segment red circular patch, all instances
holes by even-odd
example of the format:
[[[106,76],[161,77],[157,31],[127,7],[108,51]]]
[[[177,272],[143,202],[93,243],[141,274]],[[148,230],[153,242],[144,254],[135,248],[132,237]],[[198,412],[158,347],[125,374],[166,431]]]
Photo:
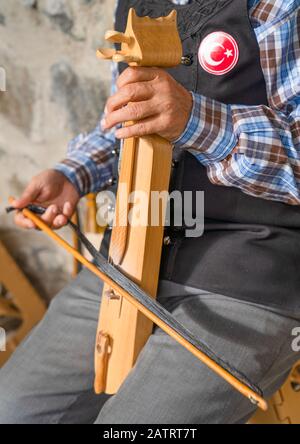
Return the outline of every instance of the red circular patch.
[[[200,44],[198,55],[200,64],[204,70],[211,74],[218,75],[222,75],[231,71],[236,65],[239,59],[239,48],[235,39],[230,35],[224,32],[215,32],[208,35]]]

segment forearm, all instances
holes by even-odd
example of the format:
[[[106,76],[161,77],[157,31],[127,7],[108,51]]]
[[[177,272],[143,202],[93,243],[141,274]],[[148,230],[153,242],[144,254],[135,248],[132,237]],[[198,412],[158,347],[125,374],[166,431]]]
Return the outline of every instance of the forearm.
[[[232,105],[225,105],[199,95],[194,95],[194,106],[190,120],[183,134],[175,143],[179,146],[189,150],[195,154],[200,162],[206,166],[210,180],[215,184],[238,187],[247,194],[296,205],[300,205],[300,181],[299,110],[296,106],[288,115],[274,111],[264,106],[251,107]]]

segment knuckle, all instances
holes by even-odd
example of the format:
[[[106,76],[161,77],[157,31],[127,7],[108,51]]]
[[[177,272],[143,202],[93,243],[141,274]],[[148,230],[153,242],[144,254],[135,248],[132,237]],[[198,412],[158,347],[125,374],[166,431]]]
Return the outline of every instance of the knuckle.
[[[111,114],[109,114],[105,117],[106,125],[110,126],[113,125],[113,120],[114,122],[113,115]]]
[[[143,111],[141,106],[137,104],[133,104],[131,105],[130,106],[131,113],[132,115],[134,120],[139,120],[141,119],[143,115]]]
[[[123,79],[124,73],[120,75],[116,80],[116,84],[117,88],[120,88],[123,82]]]
[[[167,114],[167,116],[170,116],[172,114],[174,106],[173,107],[173,103],[172,100],[167,100],[165,103],[165,111]]]
[[[114,104],[113,99],[111,96],[107,101],[106,106],[107,111],[110,112],[112,111],[113,107]]]
[[[152,82],[148,82],[147,87],[147,88],[150,98],[152,98],[156,96],[156,89]]]
[[[146,127],[145,123],[141,122],[137,127],[137,132],[140,134],[145,134],[146,132]]]
[[[124,89],[124,94],[126,97],[128,101],[133,100],[135,97],[135,89],[132,85],[128,84],[130,85],[126,85]]]
[[[136,77],[136,72],[135,68],[132,67],[128,67],[127,69],[127,73],[126,73],[128,77],[130,80],[134,80]]]
[[[118,85],[119,87],[123,85],[125,83],[134,81],[136,77],[136,72],[133,67],[128,67],[124,72],[119,78]]]
[[[123,131],[119,133],[119,137],[122,139],[127,139],[125,138],[131,137],[131,135],[129,131],[128,130],[127,128],[125,131],[125,128],[121,130]]]
[[[166,82],[168,77],[167,78],[167,73],[163,70],[156,70],[156,78],[161,81],[164,82]]]
[[[168,75],[167,72],[161,69],[160,69],[156,71],[158,72],[157,73],[158,77],[159,77],[163,80],[166,81],[168,79]]]

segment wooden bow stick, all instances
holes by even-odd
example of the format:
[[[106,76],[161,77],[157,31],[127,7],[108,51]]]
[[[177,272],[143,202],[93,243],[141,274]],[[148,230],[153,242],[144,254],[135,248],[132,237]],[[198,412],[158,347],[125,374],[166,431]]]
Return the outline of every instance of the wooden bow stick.
[[[99,268],[84,257],[73,247],[49,227],[38,216],[28,209],[21,210],[25,217],[31,220],[38,228],[44,232],[74,257],[79,262],[115,291],[123,297],[131,304],[165,332],[189,351],[212,370],[226,381],[239,392],[260,408],[266,412],[268,406],[265,400],[253,390],[244,384],[200,350],[187,341],[176,331],[169,326],[162,320],[139,302],[129,293],[112,279],[102,272]],[[9,202],[12,203],[14,199],[12,197]]]

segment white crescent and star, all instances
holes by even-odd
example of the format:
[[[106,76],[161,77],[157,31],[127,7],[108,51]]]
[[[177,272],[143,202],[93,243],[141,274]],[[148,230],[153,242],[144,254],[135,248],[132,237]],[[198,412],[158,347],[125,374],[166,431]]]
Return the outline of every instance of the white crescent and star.
[[[225,55],[228,57],[226,58],[233,57],[233,51],[228,49],[227,49],[225,53]]]
[[[215,75],[222,75],[231,71],[236,65],[239,59],[239,47],[237,41],[229,34],[222,31],[218,31],[210,34],[201,42],[199,49],[199,62],[203,69],[209,73]]]
[[[214,61],[212,58],[212,54],[215,50],[216,48],[220,48],[224,50],[224,55],[226,55],[225,51],[225,47],[220,43],[217,42],[212,45],[207,44],[203,51],[203,56],[206,62],[207,63],[212,66],[216,67],[220,65],[224,62],[225,58],[224,56],[221,61]]]

